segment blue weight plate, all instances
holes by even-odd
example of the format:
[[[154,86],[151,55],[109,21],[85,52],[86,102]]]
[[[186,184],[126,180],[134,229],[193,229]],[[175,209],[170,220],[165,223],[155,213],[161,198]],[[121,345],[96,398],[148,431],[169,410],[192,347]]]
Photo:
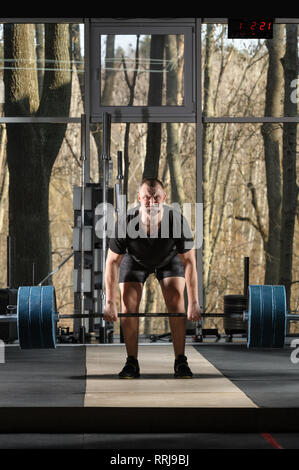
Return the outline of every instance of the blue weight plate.
[[[260,286],[260,292],[261,310],[260,308],[261,316],[261,331],[259,339],[259,347],[269,348],[273,347],[273,292],[273,286],[267,285],[263,285],[265,286]]]
[[[47,286],[45,287],[20,287],[18,291],[17,320],[19,343],[21,349],[52,349],[56,348],[56,303],[55,288]]]
[[[42,325],[43,347],[46,349],[56,349],[56,322],[55,317],[57,309],[56,308],[56,300],[55,291],[54,287],[50,286],[46,286],[42,288],[41,301],[41,311]]]
[[[274,325],[273,330],[273,336],[272,343],[274,348],[281,348],[284,346],[286,334],[287,322],[287,312],[286,293],[285,286],[273,286],[273,321]]]
[[[265,348],[280,348],[284,346],[286,331],[287,312],[286,305],[286,296],[284,286],[250,286],[249,291],[248,331],[248,347]]]
[[[258,347],[260,342],[261,322],[262,315],[261,314],[261,301],[260,296],[261,292],[260,290],[260,286],[249,286],[249,291],[248,314],[248,340],[247,345],[249,348]]]
[[[42,287],[31,287],[30,290],[29,307],[30,325],[30,329],[31,341],[32,349],[43,349],[42,323],[41,306],[41,301]]]
[[[19,344],[21,349],[30,349],[32,345],[31,346],[30,324],[29,307],[30,287],[21,287],[18,289],[17,310],[17,328],[18,332]]]

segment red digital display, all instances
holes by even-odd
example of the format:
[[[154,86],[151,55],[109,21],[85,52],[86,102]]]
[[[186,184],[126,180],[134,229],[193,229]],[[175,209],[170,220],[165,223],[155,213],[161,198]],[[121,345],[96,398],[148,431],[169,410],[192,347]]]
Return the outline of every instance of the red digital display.
[[[228,19],[228,38],[231,39],[273,39],[273,26],[274,20],[267,18],[242,18],[238,19]]]

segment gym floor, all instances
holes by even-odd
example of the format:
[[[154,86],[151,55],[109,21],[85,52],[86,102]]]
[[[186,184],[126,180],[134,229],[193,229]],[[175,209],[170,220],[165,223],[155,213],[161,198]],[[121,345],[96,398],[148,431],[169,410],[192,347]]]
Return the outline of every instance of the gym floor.
[[[173,375],[173,356],[172,343],[139,344],[140,379],[132,381],[120,381],[117,375],[123,366],[126,355],[124,345],[60,345],[54,351],[20,351],[18,346],[10,345],[5,348],[5,362],[0,365],[0,449],[32,448],[43,449],[252,449],[299,449],[299,365],[292,362],[291,355],[295,351],[288,345],[282,350],[247,350],[245,342],[223,343],[187,344],[186,354],[195,378],[191,380],[174,380]]]

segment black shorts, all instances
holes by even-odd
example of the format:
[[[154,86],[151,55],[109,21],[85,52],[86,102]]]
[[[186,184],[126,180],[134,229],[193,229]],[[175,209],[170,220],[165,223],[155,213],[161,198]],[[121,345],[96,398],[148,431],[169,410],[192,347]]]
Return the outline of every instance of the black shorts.
[[[136,282],[144,284],[147,278],[151,273],[155,273],[157,279],[160,281],[163,279],[170,277],[184,277],[184,268],[182,262],[177,254],[166,266],[156,269],[148,269],[136,262],[129,254],[125,254],[120,264],[119,273],[119,283],[130,282]]]

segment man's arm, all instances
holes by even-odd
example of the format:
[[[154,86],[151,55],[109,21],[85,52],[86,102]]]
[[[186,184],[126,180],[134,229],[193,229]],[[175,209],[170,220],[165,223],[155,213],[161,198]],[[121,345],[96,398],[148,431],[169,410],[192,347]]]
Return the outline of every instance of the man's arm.
[[[196,263],[196,258],[194,248],[186,253],[178,255],[184,267],[185,276],[186,284],[188,299],[188,319],[192,321],[201,321],[201,310],[199,305],[198,296],[198,279]]]
[[[112,252],[109,248],[106,263],[105,281],[106,289],[106,305],[104,311],[104,316],[105,320],[109,322],[113,321],[117,321],[118,316],[116,300],[118,281],[119,266],[122,259],[124,255],[117,254]]]

